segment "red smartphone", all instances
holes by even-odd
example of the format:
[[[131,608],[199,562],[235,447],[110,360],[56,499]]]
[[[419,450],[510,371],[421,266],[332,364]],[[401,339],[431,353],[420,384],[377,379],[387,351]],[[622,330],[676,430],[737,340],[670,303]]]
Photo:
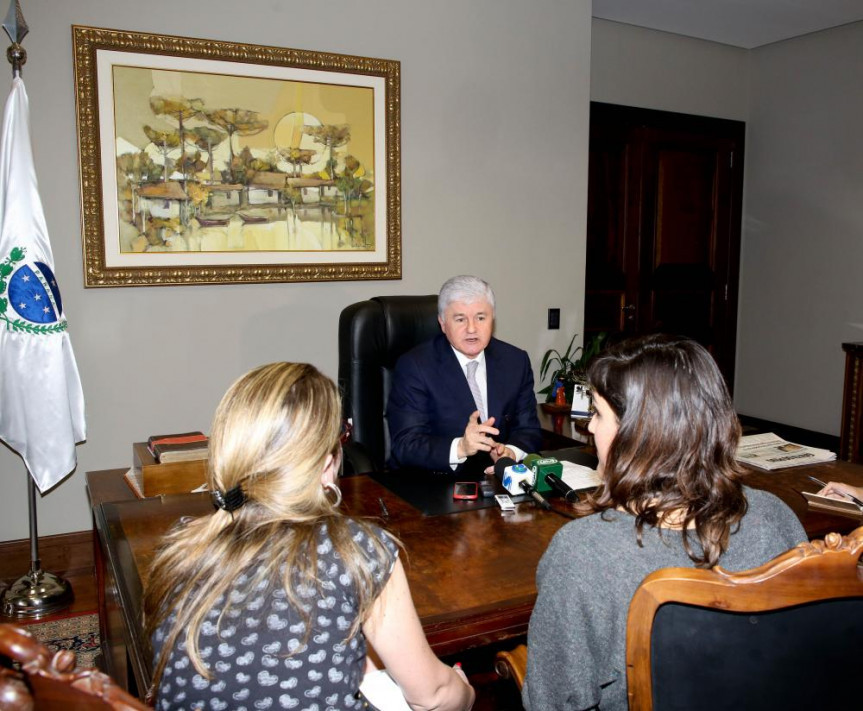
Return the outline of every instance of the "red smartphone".
[[[460,500],[474,500],[478,498],[478,484],[475,482],[457,482],[454,484],[453,499]]]

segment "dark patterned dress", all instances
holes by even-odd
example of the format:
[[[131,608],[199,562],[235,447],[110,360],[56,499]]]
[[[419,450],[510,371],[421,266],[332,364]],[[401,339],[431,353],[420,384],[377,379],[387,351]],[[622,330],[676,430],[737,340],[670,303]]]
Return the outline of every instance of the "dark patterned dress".
[[[182,637],[171,652],[158,689],[157,709],[201,709],[222,710],[295,709],[305,711],[360,708],[356,695],[363,675],[367,641],[361,631],[349,641],[345,638],[357,615],[356,587],[323,526],[318,538],[318,586],[300,586],[297,591],[303,607],[313,615],[309,635],[299,611],[292,606],[283,587],[267,579],[252,587],[257,567],[252,567],[239,577],[229,593],[231,603],[226,613],[224,596],[219,599],[202,624],[198,643],[200,654],[214,676],[210,680],[197,673],[187,653]],[[388,553],[384,561],[376,560],[373,543],[359,526],[350,521],[354,540],[368,553],[367,563],[380,590],[385,586],[398,554],[398,547],[381,528],[373,531]],[[154,659],[158,659],[165,637],[176,619],[173,613],[153,635]]]

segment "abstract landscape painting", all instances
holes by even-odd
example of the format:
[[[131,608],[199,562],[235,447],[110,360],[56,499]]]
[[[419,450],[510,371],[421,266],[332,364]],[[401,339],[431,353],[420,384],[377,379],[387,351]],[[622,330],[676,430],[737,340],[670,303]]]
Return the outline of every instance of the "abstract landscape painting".
[[[118,32],[78,27],[74,29],[85,236],[85,282],[88,286],[249,281],[281,281],[400,277],[400,172],[398,156],[398,62],[334,55]],[[92,201],[97,182],[101,200]],[[88,121],[91,106],[99,121]]]

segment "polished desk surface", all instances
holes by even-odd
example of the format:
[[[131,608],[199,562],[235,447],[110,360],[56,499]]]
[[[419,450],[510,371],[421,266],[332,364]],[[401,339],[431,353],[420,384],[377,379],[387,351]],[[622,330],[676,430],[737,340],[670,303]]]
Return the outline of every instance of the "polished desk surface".
[[[405,546],[404,560],[414,602],[430,645],[438,655],[446,655],[525,634],[535,595],[535,569],[552,536],[569,519],[534,507],[531,503],[521,504],[513,515],[502,516],[497,507],[426,518],[372,478],[360,476],[342,479],[343,509],[350,515],[372,517],[400,537]],[[96,524],[123,618],[123,640],[137,687],[143,693],[149,683],[149,645],[140,628],[142,584],[161,536],[181,517],[212,513],[212,505],[208,494],[177,495],[139,500],[109,501],[122,492],[115,486],[123,471],[89,472],[88,477]],[[799,491],[815,491],[818,487],[805,477],[808,472],[824,480],[839,480],[863,486],[863,467],[842,461],[810,467],[800,467],[773,472],[751,471],[747,484],[772,491],[789,504],[801,520],[810,538],[822,537],[829,531],[849,532],[862,522],[809,509]],[[389,516],[382,519],[380,500],[384,500]],[[556,500],[553,505],[563,509],[562,502]]]
[[[503,516],[496,507],[443,516],[425,517],[370,477],[360,476],[342,479],[343,509],[353,516],[373,517],[402,540],[405,547],[404,560],[415,605],[430,644],[439,656],[524,634],[536,594],[534,581],[535,567],[553,535],[569,519],[522,504],[515,513]],[[138,689],[144,691],[149,684],[149,647],[141,628],[141,599],[144,579],[161,536],[183,515],[196,516],[213,512],[209,494],[189,494],[100,504],[94,513],[100,537],[106,541],[106,564],[110,567],[124,621],[125,642]],[[390,516],[382,519],[379,499],[383,499]]]

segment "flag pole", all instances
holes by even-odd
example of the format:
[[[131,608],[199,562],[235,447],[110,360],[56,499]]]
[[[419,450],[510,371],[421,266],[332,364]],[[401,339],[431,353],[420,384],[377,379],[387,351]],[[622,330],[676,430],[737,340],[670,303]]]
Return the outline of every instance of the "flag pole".
[[[28,485],[28,501],[31,561],[29,572],[16,580],[2,595],[2,614],[15,617],[41,617],[58,611],[71,605],[74,596],[71,586],[66,580],[53,573],[42,570],[39,555],[36,498],[36,486],[30,472],[25,468]],[[2,25],[13,44],[7,48],[7,59],[12,64],[13,78],[18,78],[27,57],[26,52],[20,43],[29,31],[27,24],[23,16],[18,0],[12,0],[9,9]]]

